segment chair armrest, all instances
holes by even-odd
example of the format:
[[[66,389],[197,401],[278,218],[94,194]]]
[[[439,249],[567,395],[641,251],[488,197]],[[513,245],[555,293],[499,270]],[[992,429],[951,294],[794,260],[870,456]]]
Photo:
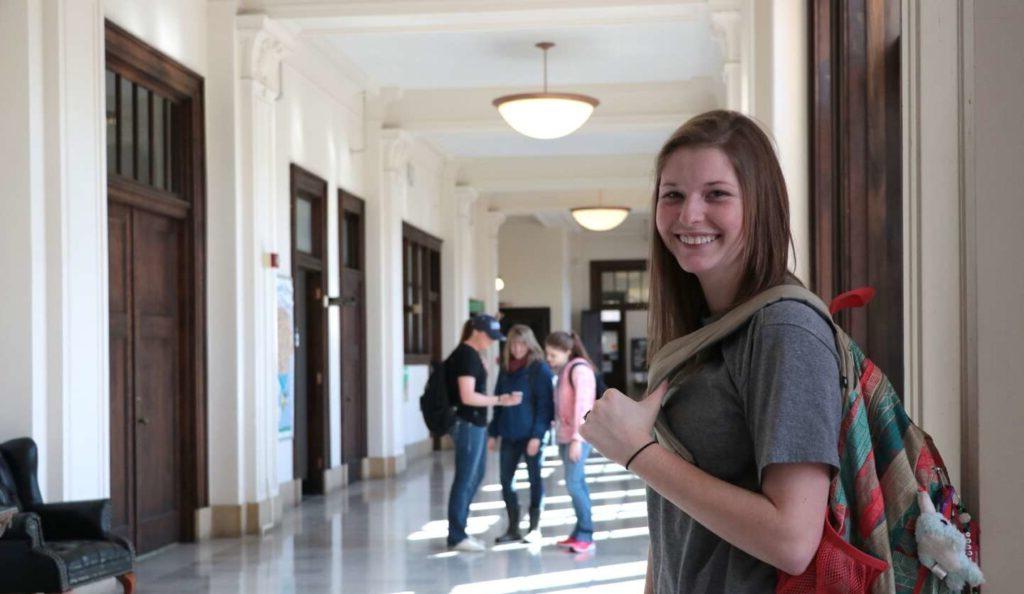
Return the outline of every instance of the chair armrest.
[[[42,504],[31,507],[41,517],[43,534],[47,540],[108,540],[111,524],[111,504],[109,499],[91,500]]]
[[[28,512],[23,512],[15,515],[10,524],[0,537],[0,541],[26,541],[30,548],[37,548],[43,546],[44,542],[41,519],[36,513]]]

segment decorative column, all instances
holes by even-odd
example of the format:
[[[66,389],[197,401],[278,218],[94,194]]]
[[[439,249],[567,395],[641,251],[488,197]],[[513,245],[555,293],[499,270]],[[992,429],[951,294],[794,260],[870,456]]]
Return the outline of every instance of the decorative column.
[[[449,239],[443,244],[442,251],[443,284],[442,291],[444,301],[443,310],[444,317],[442,325],[442,347],[444,356],[456,347],[464,321],[468,318],[469,307],[468,300],[475,296],[472,275],[474,271],[472,260],[473,248],[473,206],[478,198],[477,189],[467,186],[456,186],[454,165],[449,178],[449,171],[446,167],[446,187],[449,193],[448,213],[446,217],[450,222],[447,235]]]
[[[724,64],[723,81],[725,85],[725,106],[729,109],[749,113],[750,108],[749,95],[749,81],[745,80],[742,55],[743,51],[743,37],[741,33],[744,24],[739,10],[716,10],[712,15],[712,25],[714,37],[722,51]]]
[[[404,351],[402,301],[402,211],[407,192],[405,174],[411,148],[411,139],[405,131],[382,129],[381,120],[374,118],[367,122],[368,147],[372,156],[368,160],[368,187],[377,189],[376,200],[368,200],[366,207],[368,281],[367,286],[368,412],[368,448],[367,473],[374,478],[393,476],[405,470],[402,415]]]
[[[210,228],[229,236],[230,241],[218,240],[219,260],[210,264],[228,277],[220,279],[215,288],[211,282],[211,311],[233,312],[232,322],[212,322],[234,331],[219,337],[233,341],[231,367],[222,370],[211,364],[210,399],[210,433],[211,469],[218,469],[216,458],[226,461],[227,471],[211,471],[212,532],[216,536],[234,536],[261,532],[273,526],[278,515],[274,503],[279,491],[276,471],[278,406],[277,401],[276,271],[269,267],[269,253],[283,251],[275,243],[274,193],[276,174],[275,149],[275,103],[280,94],[280,67],[288,44],[289,34],[265,15],[243,15],[235,18],[235,85],[222,106],[230,102],[234,119],[234,162],[237,184],[233,195],[221,197],[234,203],[211,213]],[[215,382],[222,388],[215,392],[212,388]]]

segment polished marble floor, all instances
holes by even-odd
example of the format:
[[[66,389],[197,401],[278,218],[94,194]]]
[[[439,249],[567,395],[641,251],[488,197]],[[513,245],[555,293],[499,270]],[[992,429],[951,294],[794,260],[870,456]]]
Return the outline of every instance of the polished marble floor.
[[[140,560],[137,567],[138,592],[203,594],[208,593],[312,593],[401,594],[415,593],[498,594],[518,592],[565,594],[581,592],[625,594],[642,591],[648,541],[643,484],[621,467],[595,454],[588,460],[587,471],[592,496],[597,546],[595,552],[577,555],[555,548],[554,542],[566,536],[575,521],[555,448],[545,449],[546,507],[541,519],[542,543],[493,546],[493,538],[504,532],[505,520],[497,476],[497,454],[489,453],[487,477],[471,508],[469,531],[494,547],[484,553],[457,553],[445,549],[447,493],[453,473],[452,451],[438,452],[412,463],[403,477],[392,480],[362,481],[329,496],[306,498],[300,506],[286,512],[281,524],[265,536],[176,545]],[[81,594],[106,594],[120,591],[112,580],[77,590]],[[517,487],[522,506],[528,506],[528,487],[521,467]]]

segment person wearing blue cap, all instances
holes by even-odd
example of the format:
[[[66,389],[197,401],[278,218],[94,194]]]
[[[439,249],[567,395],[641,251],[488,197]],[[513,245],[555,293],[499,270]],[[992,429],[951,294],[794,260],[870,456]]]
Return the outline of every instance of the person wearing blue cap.
[[[478,539],[467,534],[466,527],[470,504],[485,474],[488,406],[515,406],[521,403],[522,395],[502,394],[496,396],[485,395],[487,372],[480,355],[497,340],[504,340],[499,323],[493,316],[478,313],[464,324],[460,343],[444,362],[449,395],[457,395],[456,419],[449,432],[455,445],[455,472],[449,497],[448,510],[449,531],[447,541],[449,547],[462,552],[478,552],[486,550],[486,546]]]

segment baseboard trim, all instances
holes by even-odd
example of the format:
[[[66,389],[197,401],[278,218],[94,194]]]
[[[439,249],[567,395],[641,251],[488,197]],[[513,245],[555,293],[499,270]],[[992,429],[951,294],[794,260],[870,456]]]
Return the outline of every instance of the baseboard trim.
[[[323,481],[325,494],[333,492],[343,488],[348,485],[348,468],[347,464],[343,464],[337,467],[331,468],[324,471],[323,476]]]
[[[365,459],[366,477],[372,479],[387,478],[394,477],[404,472],[407,465],[407,461],[404,453],[397,456],[385,457],[371,457]]]
[[[412,462],[428,455],[433,451],[433,438],[429,437],[428,438],[415,442],[409,444],[405,446],[405,456],[408,462]]]

